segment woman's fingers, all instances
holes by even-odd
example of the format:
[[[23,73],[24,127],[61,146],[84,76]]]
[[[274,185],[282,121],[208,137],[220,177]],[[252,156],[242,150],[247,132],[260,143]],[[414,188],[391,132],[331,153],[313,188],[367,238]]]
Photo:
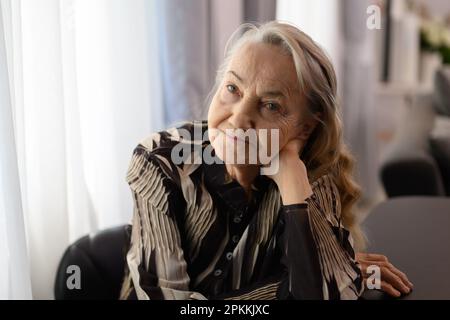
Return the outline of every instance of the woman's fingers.
[[[381,277],[382,281],[386,281],[388,283],[396,289],[404,294],[408,294],[411,290],[407,284],[403,282],[403,280],[398,276],[387,266],[383,266],[381,269]]]
[[[385,256],[380,254],[366,253],[357,253],[356,258],[361,265],[362,263],[363,270],[366,274],[366,270],[369,265],[375,265],[379,266],[382,272],[387,269],[397,277],[390,277],[387,281],[396,281],[394,284],[398,282],[398,277],[401,281],[402,285],[408,287],[409,291],[413,288],[413,284],[409,280],[406,275],[387,260],[389,259]]]
[[[401,295],[401,293],[397,290],[390,284],[384,281],[382,281],[381,284],[381,290],[394,297],[400,297]]]
[[[390,262],[389,264],[389,269],[401,279],[405,285],[407,285],[411,290],[413,287],[413,285],[409,280],[405,273],[404,273],[398,269],[393,265]]]
[[[382,275],[380,281],[380,289],[384,292],[385,292],[391,296],[396,297],[400,297],[402,293],[396,286],[398,286],[398,281],[397,284],[393,284],[396,283],[390,277],[386,277]],[[365,281],[368,281],[368,275],[365,270],[367,270],[367,265],[362,265],[363,267],[363,277]],[[384,274],[386,273],[385,271]]]

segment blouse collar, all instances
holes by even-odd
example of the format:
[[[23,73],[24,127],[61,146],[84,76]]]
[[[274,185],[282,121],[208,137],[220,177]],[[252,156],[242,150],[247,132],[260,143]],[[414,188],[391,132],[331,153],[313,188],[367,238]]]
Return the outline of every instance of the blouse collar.
[[[257,176],[252,184],[252,197],[250,201],[247,200],[247,196],[244,188],[234,179],[229,179],[225,163],[220,163],[204,164],[204,182],[210,190],[218,195],[232,208],[236,211],[244,211],[248,209],[248,207],[254,207],[261,201],[264,194],[272,180],[266,176],[260,175]]]

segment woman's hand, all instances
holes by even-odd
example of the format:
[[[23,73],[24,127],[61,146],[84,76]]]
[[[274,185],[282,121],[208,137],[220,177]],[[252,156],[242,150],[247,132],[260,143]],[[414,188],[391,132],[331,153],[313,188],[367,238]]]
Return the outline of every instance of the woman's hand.
[[[279,159],[279,168],[277,174],[268,176],[275,181],[280,191],[282,199],[284,205],[303,203],[306,199],[312,195],[312,190],[308,180],[306,166],[300,158],[299,155],[303,147],[303,142],[299,139],[293,139],[285,145],[278,155]]]
[[[398,297],[402,294],[408,294],[413,289],[413,285],[408,279],[406,275],[389,262],[386,256],[378,254],[362,253],[356,253],[356,259],[360,266],[363,276],[365,283],[370,275],[367,272],[367,268],[372,265],[376,265],[380,268],[381,282],[381,290],[394,297]]]

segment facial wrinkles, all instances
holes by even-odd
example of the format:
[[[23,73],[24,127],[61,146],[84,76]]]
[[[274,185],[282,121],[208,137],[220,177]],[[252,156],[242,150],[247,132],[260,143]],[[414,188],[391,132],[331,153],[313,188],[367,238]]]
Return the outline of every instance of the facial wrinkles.
[[[281,50],[275,47],[266,50],[263,54],[259,54],[249,46],[242,49],[242,53],[238,53],[231,63],[229,69],[235,71],[245,80],[245,84],[240,84],[242,90],[248,91],[259,97],[265,92],[270,91],[281,91],[285,96],[284,100],[293,98],[293,92],[298,92],[298,87],[291,88],[292,84],[297,82],[296,77],[281,71],[293,68],[293,63],[287,63],[285,59],[280,59]],[[234,78],[234,76],[228,74],[228,77]],[[289,55],[283,54],[287,57]]]
[[[222,128],[230,126],[224,123],[229,116],[229,108],[236,103],[246,103],[247,111],[254,121],[255,129],[279,129],[280,147],[286,143],[294,134],[300,118],[301,99],[297,77],[294,64],[290,57],[276,47],[258,43],[254,48],[254,43],[237,51],[229,66],[228,71],[234,71],[244,82],[239,81],[235,76],[228,72],[220,88],[218,97],[221,107],[215,109],[217,116],[222,113],[221,119],[215,124]],[[282,106],[283,111],[279,113],[274,112],[273,116],[262,106],[268,102],[275,102]],[[227,93],[227,84],[231,84],[236,86],[240,96],[234,98]],[[268,92],[281,91],[286,97],[263,96],[263,93]],[[230,99],[222,99],[222,94]]]

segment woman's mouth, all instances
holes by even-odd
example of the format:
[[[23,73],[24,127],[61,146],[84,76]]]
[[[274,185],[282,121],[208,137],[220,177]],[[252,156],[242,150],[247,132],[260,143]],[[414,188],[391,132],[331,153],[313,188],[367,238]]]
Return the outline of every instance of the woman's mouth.
[[[235,143],[240,142],[244,143],[249,144],[249,142],[247,139],[240,137],[232,132],[233,130],[228,129],[224,131],[222,130],[221,130],[224,134],[226,137],[228,141]]]

